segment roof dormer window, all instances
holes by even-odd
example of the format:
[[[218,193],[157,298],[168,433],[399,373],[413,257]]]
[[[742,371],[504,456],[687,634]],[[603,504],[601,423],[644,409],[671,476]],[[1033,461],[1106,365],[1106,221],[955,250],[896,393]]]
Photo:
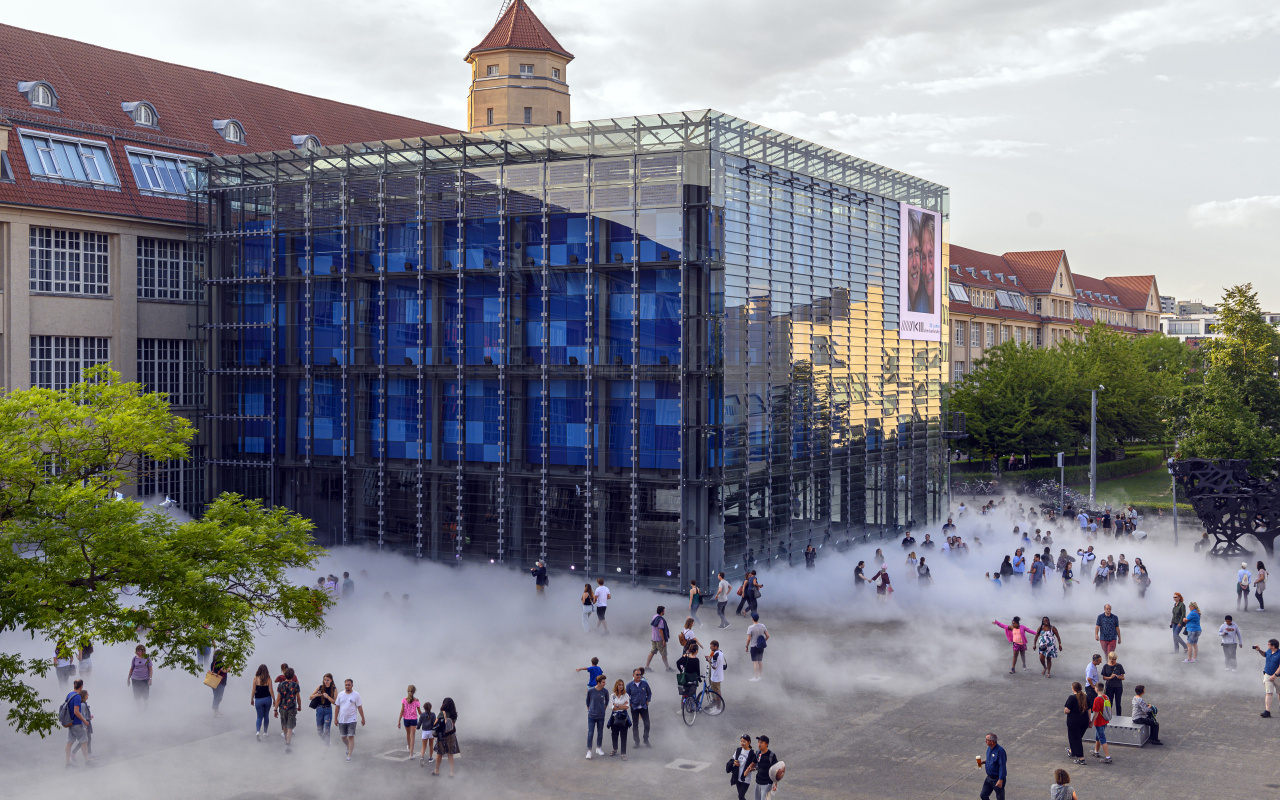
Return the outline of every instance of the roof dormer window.
[[[237,144],[245,144],[245,134],[243,126],[237,121],[233,119],[224,119],[222,120],[214,120],[212,124],[226,142]]]
[[[309,153],[318,153],[321,147],[318,137],[307,134],[302,135],[295,135],[291,137],[294,144],[299,149]]]
[[[44,81],[18,82],[18,91],[24,95],[32,106],[37,108],[57,110],[57,95],[52,86]]]
[[[158,114],[151,103],[144,101],[122,102],[121,106],[123,111],[130,116],[136,125],[146,127],[154,128],[158,127]]]

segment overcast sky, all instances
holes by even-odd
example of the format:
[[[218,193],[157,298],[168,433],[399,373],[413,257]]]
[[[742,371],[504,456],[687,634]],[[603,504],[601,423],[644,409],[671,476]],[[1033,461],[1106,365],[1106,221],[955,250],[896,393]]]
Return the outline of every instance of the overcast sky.
[[[952,242],[989,252],[1066,248],[1073,269],[1093,276],[1155,273],[1163,294],[1212,302],[1226,285],[1252,281],[1267,309],[1280,311],[1280,261],[1273,250],[1280,227],[1280,4],[1274,0],[919,0],[913,3],[854,0],[531,0],[531,6],[576,59],[569,68],[575,120],[713,107],[950,186]],[[12,24],[461,128],[469,73],[462,57],[493,24],[501,1],[387,0],[280,2],[273,0],[223,0],[217,4],[120,0],[109,5],[71,0],[52,13],[40,3],[9,4],[4,19]]]

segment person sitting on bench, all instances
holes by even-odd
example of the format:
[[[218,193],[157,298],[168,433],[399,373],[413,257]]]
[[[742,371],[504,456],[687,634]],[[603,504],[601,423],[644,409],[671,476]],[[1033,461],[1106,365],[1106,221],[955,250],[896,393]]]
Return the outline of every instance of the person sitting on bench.
[[[1159,736],[1159,723],[1154,720],[1157,712],[1155,708],[1147,702],[1144,696],[1145,692],[1145,685],[1135,686],[1135,695],[1132,699],[1132,722],[1136,725],[1147,726],[1150,730],[1150,738],[1149,743],[1153,745],[1164,745]]]

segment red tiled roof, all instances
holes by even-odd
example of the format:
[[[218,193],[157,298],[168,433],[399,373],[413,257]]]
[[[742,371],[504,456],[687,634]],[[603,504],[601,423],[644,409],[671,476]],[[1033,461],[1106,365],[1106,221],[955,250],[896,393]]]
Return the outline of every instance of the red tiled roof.
[[[188,213],[186,202],[138,194],[124,149],[125,145],[191,156],[223,155],[294,149],[293,135],[314,135],[324,145],[437,135],[453,131],[443,126],[290,91],[216,73],[164,62],[68,39],[0,24],[0,117],[7,117],[15,127],[66,134],[108,142],[121,185],[118,191],[31,181],[17,134],[10,134],[9,155],[17,183],[0,183],[0,202],[186,221]],[[32,108],[17,88],[18,81],[46,80],[56,90],[58,111]],[[121,102],[149,101],[158,113],[158,129],[135,126],[121,107]],[[213,119],[236,119],[245,129],[245,144],[227,143],[212,126]]]
[[[1126,306],[1118,300],[1111,300],[1111,297],[1118,297],[1118,292],[1104,280],[1099,279],[1077,273],[1072,273],[1073,282],[1077,292],[1092,292],[1093,296],[1077,294],[1077,300],[1098,306],[1127,310]]]
[[[1002,256],[1015,266],[1021,279],[1033,292],[1047,292],[1052,288],[1054,276],[1065,255],[1065,250],[1051,250],[1049,251],[1036,251],[1006,252]]]
[[[1121,302],[1128,308],[1132,310],[1146,310],[1148,298],[1155,280],[1155,276],[1148,275],[1146,276],[1128,276],[1110,277],[1103,279],[1108,285],[1112,286],[1116,294],[1121,298]]]
[[[573,59],[573,55],[563,48],[529,7],[524,0],[514,0],[480,43],[469,51],[465,60],[469,60],[472,55],[478,52],[502,49],[516,49],[542,51],[549,51]]]

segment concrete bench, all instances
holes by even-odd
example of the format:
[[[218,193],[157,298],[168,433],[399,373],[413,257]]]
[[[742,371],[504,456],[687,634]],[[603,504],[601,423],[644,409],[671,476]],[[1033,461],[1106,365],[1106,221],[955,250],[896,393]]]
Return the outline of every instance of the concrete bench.
[[[1144,725],[1135,724],[1131,717],[1121,717],[1117,716],[1108,723],[1106,732],[1107,744],[1112,745],[1121,745],[1141,747],[1150,739],[1150,728]],[[1095,741],[1094,728],[1090,727],[1083,737],[1086,742]]]

